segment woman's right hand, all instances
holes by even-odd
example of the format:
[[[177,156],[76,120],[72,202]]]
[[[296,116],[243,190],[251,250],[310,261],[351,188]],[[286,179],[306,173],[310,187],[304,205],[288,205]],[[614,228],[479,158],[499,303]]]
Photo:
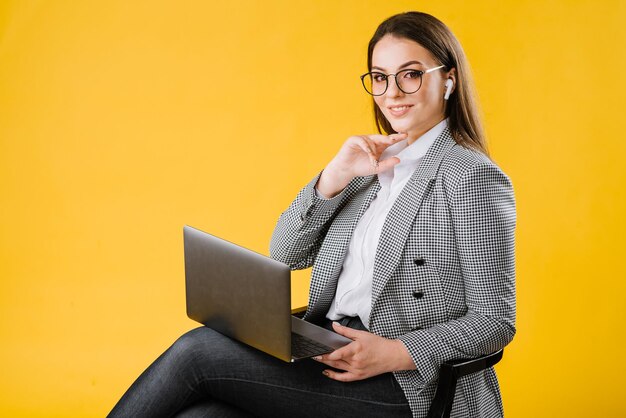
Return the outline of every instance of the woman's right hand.
[[[379,162],[381,154],[387,147],[407,138],[405,132],[389,135],[362,135],[349,137],[344,143],[335,157],[327,165],[321,175],[316,186],[319,193],[328,198],[333,197],[341,192],[354,177],[376,174],[390,169],[401,161],[396,157],[391,157]]]

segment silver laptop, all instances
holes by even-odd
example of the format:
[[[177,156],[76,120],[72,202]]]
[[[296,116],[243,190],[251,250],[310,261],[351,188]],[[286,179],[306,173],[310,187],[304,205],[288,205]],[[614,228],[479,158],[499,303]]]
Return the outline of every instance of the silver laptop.
[[[232,338],[256,348],[285,361],[292,361],[327,353],[348,344],[352,340],[291,315],[291,272],[287,265],[260,254],[191,227],[184,226],[184,245],[187,313],[188,317]]]

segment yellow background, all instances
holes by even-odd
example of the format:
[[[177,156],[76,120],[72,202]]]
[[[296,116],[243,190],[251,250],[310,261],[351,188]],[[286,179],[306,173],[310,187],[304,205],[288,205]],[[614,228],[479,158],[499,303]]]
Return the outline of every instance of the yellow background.
[[[617,417],[626,414],[623,398],[625,298],[624,238],[626,141],[623,128],[626,61],[626,1],[461,1],[431,2],[401,1],[68,1],[3,0],[0,7],[0,416],[103,417],[139,373],[183,332],[196,325],[185,317],[182,226],[187,223],[265,253],[277,217],[299,190],[328,161],[349,134],[373,132],[370,102],[357,79],[366,69],[366,45],[378,23],[391,14],[416,8],[433,14],[447,23],[461,40],[472,65],[484,113],[492,155],[514,182],[518,204],[518,334],[498,368],[507,417]],[[306,302],[307,272],[294,277],[294,304]]]

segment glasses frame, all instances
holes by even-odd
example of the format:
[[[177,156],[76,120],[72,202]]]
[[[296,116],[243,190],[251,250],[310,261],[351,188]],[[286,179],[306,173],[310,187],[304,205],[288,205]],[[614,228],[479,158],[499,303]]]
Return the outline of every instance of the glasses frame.
[[[393,76],[395,80],[397,86],[399,90],[406,94],[413,94],[420,90],[422,83],[422,79],[423,75],[440,69],[445,68],[445,65],[441,65],[436,67],[425,70],[421,70],[409,69],[401,70],[394,74],[386,74],[381,72],[375,71],[371,71],[360,76],[361,81],[363,86],[367,93],[371,95],[376,97],[384,95],[388,89],[389,85],[389,77]],[[415,90],[411,92],[404,90],[399,84],[397,75],[404,73],[409,71],[413,71],[419,73],[420,80],[419,87]],[[375,94],[369,91],[366,85],[365,78],[375,74],[384,76],[385,78],[386,85],[383,91],[379,94]]]

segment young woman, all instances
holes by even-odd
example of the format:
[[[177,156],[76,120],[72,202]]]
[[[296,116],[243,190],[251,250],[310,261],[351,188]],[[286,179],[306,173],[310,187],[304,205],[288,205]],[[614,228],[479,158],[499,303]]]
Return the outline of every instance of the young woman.
[[[289,364],[231,340],[204,326],[184,335],[139,377],[115,407],[110,416],[321,417],[424,417],[433,397],[439,366],[447,360],[470,358],[496,351],[509,344],[515,333],[515,281],[514,252],[515,204],[510,180],[488,157],[464,51],[450,30],[440,21],[425,13],[411,12],[393,16],[381,24],[368,45],[368,72],[361,77],[365,90],[373,96],[375,118],[381,134],[351,136],[317,177],[305,186],[279,220],[271,241],[271,256],[297,269],[313,266],[308,309],[304,319],[332,329],[354,341],[347,346],[312,360]],[[488,369],[466,377],[459,381],[452,415],[467,417],[501,417],[502,405],[495,371]]]

